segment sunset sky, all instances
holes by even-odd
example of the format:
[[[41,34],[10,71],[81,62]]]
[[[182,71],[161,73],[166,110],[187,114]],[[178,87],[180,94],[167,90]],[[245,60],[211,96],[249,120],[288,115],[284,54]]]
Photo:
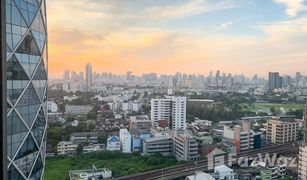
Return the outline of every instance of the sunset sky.
[[[65,69],[77,71],[84,71],[86,62],[92,63],[94,72],[104,72],[125,73],[128,69],[137,74],[152,72],[171,74],[177,72],[182,72],[194,74],[208,74],[210,70],[234,73],[242,73],[250,76],[256,73],[266,77],[267,71],[279,71],[283,74],[294,74],[297,70],[307,75],[307,2],[303,0],[47,0],[49,43],[49,76],[54,77],[60,77]]]

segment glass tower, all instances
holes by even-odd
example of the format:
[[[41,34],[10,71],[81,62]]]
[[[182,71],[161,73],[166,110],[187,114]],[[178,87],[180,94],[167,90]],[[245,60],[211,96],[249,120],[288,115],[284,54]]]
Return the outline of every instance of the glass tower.
[[[6,119],[2,118],[5,122],[3,123],[6,140],[4,147],[6,151],[6,178],[10,180],[39,179],[43,179],[46,140],[47,110],[47,43],[45,0],[1,0],[2,11],[6,11],[1,15],[1,31],[5,30],[5,36],[2,31],[2,56],[1,60],[6,72],[2,78],[6,91],[2,99],[6,100],[6,115]]]

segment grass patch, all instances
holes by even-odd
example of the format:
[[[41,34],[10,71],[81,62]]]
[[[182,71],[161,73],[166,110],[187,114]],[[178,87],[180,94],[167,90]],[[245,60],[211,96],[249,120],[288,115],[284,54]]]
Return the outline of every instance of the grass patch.
[[[282,107],[285,111],[289,111],[291,109],[295,111],[296,110],[300,110],[304,108],[304,105],[302,104],[298,104],[294,103],[290,104],[272,103],[256,103],[251,106],[249,106],[246,104],[241,104],[244,110],[249,111],[257,112],[260,111],[267,111],[271,109],[272,107],[276,109],[276,110],[280,110]]]
[[[107,168],[112,169],[113,177],[117,177],[129,175],[133,174],[162,168],[172,166],[178,164],[175,158],[171,157],[164,157],[160,155],[150,156],[142,156],[139,154],[124,154],[120,152],[112,152],[104,151],[106,152],[93,153],[81,155],[77,157],[54,157],[46,158],[45,180],[51,180],[55,179],[62,180],[68,179],[68,172],[71,170],[90,169],[94,165],[98,168]]]

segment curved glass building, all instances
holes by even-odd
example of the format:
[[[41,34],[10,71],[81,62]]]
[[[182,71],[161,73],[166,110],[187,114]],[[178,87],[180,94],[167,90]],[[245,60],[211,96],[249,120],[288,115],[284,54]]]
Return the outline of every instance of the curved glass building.
[[[5,71],[2,76],[3,86],[2,100],[5,101],[6,116],[3,120],[3,135],[5,144],[3,147],[5,155],[6,179],[12,180],[37,179],[43,179],[45,152],[46,143],[47,107],[47,38],[45,0],[1,0],[1,31],[5,30],[1,37],[2,49],[1,53],[2,57],[2,71]]]

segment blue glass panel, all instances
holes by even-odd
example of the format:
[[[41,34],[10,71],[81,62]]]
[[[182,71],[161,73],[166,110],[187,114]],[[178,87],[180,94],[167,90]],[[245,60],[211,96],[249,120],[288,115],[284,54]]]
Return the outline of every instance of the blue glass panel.
[[[8,154],[10,158],[13,158],[14,155],[24,139],[25,139],[26,135],[28,132],[28,130],[15,111],[13,110],[9,115],[7,118],[7,144],[8,144],[7,148]]]
[[[36,0],[14,0],[17,6],[27,23],[29,25],[31,24],[38,10],[38,5]]]

